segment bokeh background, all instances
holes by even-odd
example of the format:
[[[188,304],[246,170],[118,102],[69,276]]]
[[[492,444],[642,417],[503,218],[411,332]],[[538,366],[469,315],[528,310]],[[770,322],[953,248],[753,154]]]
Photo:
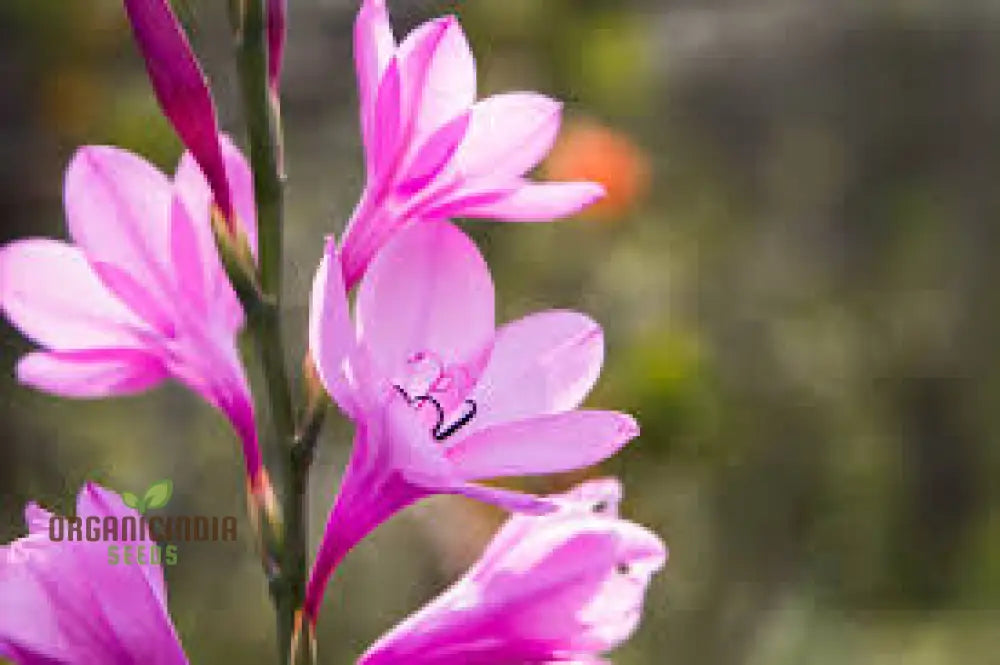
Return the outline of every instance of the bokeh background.
[[[547,226],[468,224],[494,267],[502,321],[545,307],[579,307],[603,321],[609,341],[605,373],[589,404],[634,411],[643,424],[643,436],[595,474],[620,474],[627,486],[626,514],[660,532],[671,547],[671,561],[652,586],[643,627],[613,658],[618,665],[673,663],[707,665],[1000,664],[1000,262],[1000,5],[993,1],[917,0],[482,0],[450,3],[390,0],[398,31],[446,11],[460,14],[478,57],[481,93],[533,88],[567,100],[563,138],[544,170],[549,177],[589,176],[607,183],[611,200],[584,218]],[[0,541],[23,534],[19,510],[30,497],[65,511],[85,478],[134,492],[165,476],[177,484],[170,512],[239,515],[242,543],[182,545],[179,565],[167,571],[173,613],[192,663],[273,663],[272,614],[248,533],[236,447],[224,422],[196,399],[173,385],[136,398],[90,403],[52,399],[15,386],[11,368],[28,344],[4,323],[0,327]],[[62,169],[78,144],[124,145],[172,169],[180,147],[156,108],[117,1],[3,0],[0,14],[0,239],[65,233],[60,203]],[[284,105],[288,147],[287,314],[292,363],[302,354],[306,291],[326,233],[339,232],[363,184],[350,39],[355,3],[344,0],[292,0]],[[350,663],[374,638],[453,579],[472,561],[500,517],[485,507],[442,498],[409,510],[355,550],[332,586],[320,627],[322,663]],[[225,127],[241,136],[234,73],[222,1],[187,0],[178,5],[214,83]],[[321,442],[312,493],[313,535],[317,537],[346,455],[350,432],[335,422]],[[536,491],[560,490],[581,476],[563,476],[523,484]]]

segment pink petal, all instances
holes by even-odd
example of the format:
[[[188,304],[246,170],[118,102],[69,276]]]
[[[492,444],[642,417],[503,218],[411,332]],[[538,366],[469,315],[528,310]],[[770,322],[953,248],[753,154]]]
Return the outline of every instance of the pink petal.
[[[243,312],[221,264],[211,226],[211,192],[200,168],[189,151],[181,158],[174,176],[174,200],[171,215],[171,254],[174,274],[180,293],[189,300],[189,306],[200,312],[212,322],[234,331],[243,325]],[[237,226],[246,234],[252,250],[256,250],[256,224],[252,177],[249,166],[241,152],[226,135],[220,137],[235,206]]]
[[[397,186],[397,193],[403,196],[412,195],[427,186],[431,180],[438,176],[451,158],[466,134],[469,122],[469,112],[464,112],[434,132],[420,149],[407,169],[403,181]]]
[[[566,413],[542,416],[492,426],[461,439],[448,450],[447,455],[463,477],[470,480],[508,476],[545,474],[574,470],[597,463],[612,455],[638,434],[638,425],[632,417],[622,413],[599,411],[574,411]]]
[[[507,195],[494,202],[481,205],[474,205],[463,209],[460,214],[467,217],[484,218],[494,218],[505,221],[526,222],[544,222],[575,215],[605,196],[605,189],[599,184],[587,182],[553,182],[535,183],[526,181]]]
[[[385,377],[396,377],[405,372],[414,355],[423,352],[430,355],[444,365],[478,363],[494,335],[494,292],[492,280],[484,259],[469,238],[455,226],[447,222],[420,222],[398,233],[376,256],[360,286],[356,304],[359,338]]]
[[[546,515],[544,525],[554,525],[565,521],[585,518],[617,519],[618,515],[618,507],[622,497],[622,485],[616,478],[601,478],[585,481],[565,493],[546,497],[545,500],[558,508]],[[543,523],[532,515],[512,515],[497,532],[484,551],[477,564],[477,568],[486,569],[492,566],[523,539],[534,531],[542,528]]]
[[[174,127],[184,144],[194,155],[206,174],[221,210],[229,219],[233,209],[223,160],[218,140],[218,129],[214,104],[206,79],[197,61],[186,36],[167,0],[124,0],[125,5],[136,41],[143,58],[161,108]]]
[[[138,347],[136,332],[147,330],[146,325],[116,299],[100,281],[79,249],[62,242],[46,239],[28,239],[14,242],[0,249],[0,308],[12,324],[37,343],[57,349],[81,349],[107,347]]]
[[[508,93],[490,97],[476,103],[472,109],[472,117],[468,133],[455,158],[455,167],[462,176],[490,176],[500,179],[520,177],[539,163],[551,149],[559,130],[562,106],[560,102],[539,94],[529,93]]]
[[[666,561],[666,548],[656,534],[636,524],[619,520],[579,520],[559,524],[534,533],[519,544],[492,570],[481,569],[472,575],[489,588],[484,592],[505,605],[511,618],[510,631],[531,643],[547,643],[556,647],[555,651],[573,654],[604,653],[619,645],[633,633],[639,623],[644,596],[651,577]],[[510,584],[509,575],[528,569],[532,575],[519,575],[518,584]]]
[[[384,0],[364,0],[356,21],[354,31],[354,52],[358,83],[362,132],[364,143],[368,147],[375,142],[377,132],[389,129],[377,122],[374,108],[377,96],[390,60],[397,46],[392,34]]]
[[[253,177],[250,165],[243,152],[239,149],[228,135],[220,133],[219,140],[231,193],[238,227],[246,234],[250,246],[256,256],[257,244],[256,204],[254,192]]]
[[[544,498],[533,495],[512,490],[469,483],[452,489],[448,493],[462,496],[493,505],[510,512],[536,516],[550,513],[556,509],[555,505]]]
[[[157,566],[111,566],[108,559],[109,543],[105,541],[50,541],[46,529],[0,549],[0,652],[22,663],[147,663],[158,665],[186,665],[186,659],[167,614],[161,568]],[[117,495],[89,484],[79,494],[77,516],[83,519],[93,518],[99,522],[109,516],[139,518],[138,513],[125,508]],[[145,539],[127,541],[128,545],[150,547],[154,543]],[[28,514],[45,512],[29,506]],[[8,556],[18,548],[24,556]],[[119,554],[125,541],[111,542],[119,546]]]
[[[98,398],[134,394],[147,390],[168,378],[168,374],[160,362],[152,355],[142,351],[131,349],[111,349],[107,350],[38,352],[29,353],[19,361],[16,369],[18,381],[44,392],[69,398]]]
[[[90,146],[77,151],[67,170],[64,197],[69,233],[91,262],[111,264],[128,273],[150,297],[158,301],[160,310],[170,311],[174,303],[170,290],[173,281],[168,275],[170,260],[170,236],[171,186],[169,180],[148,162],[129,152],[115,148]]]
[[[113,264],[99,261],[91,261],[91,267],[104,285],[125,305],[161,335],[168,338],[173,337],[177,334],[177,315],[176,308],[181,305],[179,301],[172,302],[165,297],[156,297],[127,271]]]
[[[557,497],[567,516],[598,515],[608,518],[618,518],[618,509],[623,496],[623,488],[621,482],[616,478],[608,477],[588,480],[581,483],[569,491],[562,494]]]
[[[349,379],[350,374],[349,359],[356,354],[355,332],[351,322],[341,267],[335,244],[329,240],[313,282],[309,314],[309,350],[322,384],[343,410],[354,418],[361,418],[361,411]]]
[[[24,513],[24,519],[29,531],[29,535],[43,534],[48,535],[49,523],[52,513],[32,501],[26,505]]]
[[[585,315],[569,311],[547,311],[528,316],[501,327],[497,332],[492,353],[486,367],[470,397],[478,403],[477,415],[471,426],[478,429],[494,423],[537,415],[569,411],[580,405],[597,380],[602,366],[604,350],[603,332],[597,323]]]
[[[205,317],[208,313],[208,301],[220,288],[220,273],[222,269],[216,253],[207,244],[211,237],[207,238],[179,198],[175,198],[170,219],[170,243],[172,263],[178,291],[198,316]]]
[[[85,519],[92,516],[103,518],[109,516],[115,517],[120,520],[125,517],[139,518],[139,513],[135,510],[126,506],[118,494],[92,482],[88,482],[83,486],[78,494],[76,516]],[[166,590],[164,582],[162,568],[158,566],[137,566],[143,574],[144,581],[151,592],[162,608],[166,606]],[[150,537],[131,542],[140,542],[150,546],[155,543]],[[128,591],[142,591],[140,585]],[[130,586],[134,586],[134,580],[129,580]]]
[[[227,134],[219,134],[219,141],[239,227],[247,236],[252,250],[256,251],[256,210],[252,174],[248,161],[241,151]],[[183,154],[174,175],[174,193],[185,205],[199,235],[212,243],[211,247],[215,247],[210,224],[212,194],[207,181],[193,154],[188,151]]]
[[[399,65],[394,57],[389,63],[378,90],[373,119],[375,131],[365,137],[366,157],[370,177],[374,179],[382,176],[386,170],[395,165],[400,142],[402,138],[401,113],[401,83]]]
[[[410,34],[399,47],[399,54],[404,63],[404,84],[410,92],[406,97],[412,105],[408,109],[414,120],[414,143],[418,145],[435,131],[472,106],[476,96],[476,74],[474,57],[462,28],[454,15],[424,24]]]

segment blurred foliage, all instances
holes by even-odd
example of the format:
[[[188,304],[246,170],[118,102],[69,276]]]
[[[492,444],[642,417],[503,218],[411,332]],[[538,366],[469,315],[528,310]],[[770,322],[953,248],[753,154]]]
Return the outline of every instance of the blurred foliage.
[[[643,425],[642,437],[598,472],[621,474],[627,488],[626,513],[665,535],[672,559],[653,586],[642,630],[614,656],[616,664],[999,664],[1000,574],[1000,292],[996,249],[1000,244],[1000,6],[993,2],[634,0],[390,0],[400,30],[443,11],[459,12],[479,58],[480,90],[538,89],[566,100],[567,131],[548,169],[555,177],[596,176],[623,194],[625,205],[582,219],[548,226],[467,224],[488,255],[498,285],[501,320],[550,306],[588,310],[604,324],[608,341],[606,372],[589,403],[634,411]],[[21,534],[20,509],[30,497],[65,511],[84,478],[131,490],[168,476],[177,484],[169,511],[241,515],[241,543],[184,546],[179,566],[168,570],[172,611],[192,662],[271,662],[271,612],[248,534],[235,446],[222,420],[176,386],[127,400],[77,404],[37,395],[13,385],[12,364],[28,345],[7,327],[0,334],[0,540]],[[170,168],[180,148],[155,106],[116,1],[9,0],[0,6],[0,51],[6,89],[0,109],[0,238],[62,234],[60,172],[77,144],[103,142],[124,145]],[[345,0],[292,4],[285,103],[290,181],[288,316],[293,358],[302,356],[306,293],[324,233],[339,232],[363,184],[349,43],[354,4]],[[320,628],[324,663],[347,663],[380,633],[454,578],[476,555],[500,516],[480,506],[441,498],[407,511],[353,553],[333,584]],[[240,136],[223,3],[187,0],[183,13],[215,86],[225,127]],[[348,450],[349,431],[335,422],[321,445],[311,501],[317,536]],[[558,489],[580,478],[568,476],[524,483],[538,492]],[[580,127],[614,140],[573,140]]]

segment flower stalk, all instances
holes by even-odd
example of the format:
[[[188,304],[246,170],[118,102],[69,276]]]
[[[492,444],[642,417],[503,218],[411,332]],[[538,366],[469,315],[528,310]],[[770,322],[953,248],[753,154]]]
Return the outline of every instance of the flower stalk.
[[[295,409],[284,352],[280,315],[282,281],[284,176],[281,157],[282,146],[277,100],[270,87],[266,5],[264,0],[243,0],[231,6],[236,40],[237,62],[243,95],[244,114],[248,135],[258,223],[258,271],[259,299],[247,309],[248,327],[254,339],[266,385],[271,421],[270,457],[283,481],[280,488],[281,524],[267,526],[282,535],[275,570],[269,571],[271,592],[276,612],[279,652],[283,665],[308,665],[313,662],[311,639],[296,629],[296,614],[303,604],[307,568],[305,499],[313,450],[322,422],[322,415],[313,413],[301,429],[296,426]]]

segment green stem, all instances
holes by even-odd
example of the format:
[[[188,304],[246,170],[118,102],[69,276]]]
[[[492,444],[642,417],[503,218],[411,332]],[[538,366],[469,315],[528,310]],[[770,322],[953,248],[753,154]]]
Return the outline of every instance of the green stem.
[[[266,296],[279,300],[281,287],[281,265],[283,253],[282,225],[284,177],[280,167],[281,141],[278,130],[278,117],[270,96],[267,69],[266,17],[264,0],[245,0],[242,26],[238,33],[238,65],[243,91],[244,111],[249,139],[257,213],[259,265],[261,288]]]
[[[304,603],[306,576],[306,494],[312,453],[322,420],[311,415],[302,432],[296,429],[295,410],[284,353],[280,316],[283,246],[282,228],[284,179],[278,103],[270,88],[267,75],[268,57],[264,0],[234,0],[229,6],[236,31],[238,68],[241,81],[257,211],[258,243],[258,298],[248,310],[248,325],[254,336],[266,386],[272,429],[268,442],[276,477],[280,477],[281,524],[261,525],[280,537],[274,570],[268,570],[276,616],[280,662],[284,665],[309,665],[312,661],[311,635],[302,635],[295,646],[295,615]]]

